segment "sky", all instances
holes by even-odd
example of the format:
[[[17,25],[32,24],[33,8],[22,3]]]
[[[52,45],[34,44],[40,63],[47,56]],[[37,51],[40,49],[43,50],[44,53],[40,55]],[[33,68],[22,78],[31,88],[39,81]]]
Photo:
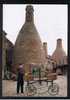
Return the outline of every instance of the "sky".
[[[67,55],[67,47],[68,49],[67,45],[68,45],[67,43],[68,39],[67,35],[68,37],[68,28],[67,30],[68,26],[68,5],[56,5],[50,4],[52,5],[48,5],[44,4],[46,5],[35,4],[34,6],[33,4],[34,10],[34,22],[38,32],[40,36],[42,42],[47,42],[47,47],[49,56],[50,54],[51,56],[56,48],[57,40],[59,38],[63,39],[62,40],[63,46],[63,48]],[[12,40],[12,42],[14,45],[17,38],[17,34],[18,35],[21,28],[25,21],[25,12],[26,4],[4,4],[3,7],[3,30],[7,33],[7,37],[11,42]]]

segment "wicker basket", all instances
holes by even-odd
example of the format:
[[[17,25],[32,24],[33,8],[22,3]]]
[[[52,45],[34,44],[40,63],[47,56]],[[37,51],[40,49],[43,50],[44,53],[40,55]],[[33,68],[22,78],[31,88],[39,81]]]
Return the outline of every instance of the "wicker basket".
[[[31,74],[32,73],[27,73],[25,74],[25,78],[26,82],[28,79],[29,81],[33,80],[33,78]]]
[[[57,78],[57,74],[55,73],[51,73],[47,75],[47,79],[50,80],[56,80]]]

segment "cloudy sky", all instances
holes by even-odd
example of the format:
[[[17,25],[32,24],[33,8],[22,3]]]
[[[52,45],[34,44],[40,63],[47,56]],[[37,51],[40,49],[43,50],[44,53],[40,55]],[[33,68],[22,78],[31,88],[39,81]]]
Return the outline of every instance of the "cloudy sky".
[[[34,22],[41,38],[42,42],[46,42],[48,43],[47,48],[48,46],[48,54],[50,54],[51,55],[54,51],[56,47],[56,41],[58,38],[62,38],[63,39],[62,43],[63,41],[63,47],[67,55],[67,39],[68,29],[67,31],[68,26],[67,28],[68,22],[68,6],[66,5],[43,5],[37,4],[39,5],[34,4],[36,5],[33,5],[34,9]],[[17,4],[11,5],[9,3],[9,5],[4,4],[3,7],[3,29],[7,34],[7,38],[15,44],[16,39],[19,32],[21,28],[25,21],[25,12],[26,4],[24,5],[20,4],[22,5]]]

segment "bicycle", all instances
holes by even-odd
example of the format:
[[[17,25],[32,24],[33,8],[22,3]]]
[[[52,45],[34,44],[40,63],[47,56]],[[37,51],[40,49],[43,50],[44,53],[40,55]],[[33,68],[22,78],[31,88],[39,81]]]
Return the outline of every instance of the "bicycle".
[[[51,95],[53,96],[58,95],[59,91],[59,87],[58,84],[54,83],[53,84],[53,80],[57,79],[56,78],[56,75],[54,73],[55,77],[53,76],[54,77],[50,77],[48,74],[46,79],[42,78],[44,79],[41,79],[34,80],[35,82],[29,83],[31,82],[27,82],[27,87],[26,85],[25,89],[27,96],[33,96],[37,94],[39,94],[38,91],[39,87],[41,84],[37,87],[32,83],[35,83],[37,81],[37,82],[42,81],[44,81],[48,83],[49,82],[51,82],[51,85],[48,86],[48,90],[45,92],[47,92]],[[51,73],[51,75],[52,75],[52,74]]]
[[[41,91],[41,87],[39,88],[40,87],[37,88],[33,83],[29,83],[25,88],[25,89],[27,96],[33,96],[38,95],[39,97],[39,95]],[[49,90],[45,91],[49,93],[49,95],[53,96],[58,95],[59,91],[59,87],[58,84],[54,83],[48,86],[48,89]],[[43,92],[41,93],[42,95],[43,93]],[[38,91],[39,89],[39,93]],[[45,93],[45,92],[44,92],[44,93]]]

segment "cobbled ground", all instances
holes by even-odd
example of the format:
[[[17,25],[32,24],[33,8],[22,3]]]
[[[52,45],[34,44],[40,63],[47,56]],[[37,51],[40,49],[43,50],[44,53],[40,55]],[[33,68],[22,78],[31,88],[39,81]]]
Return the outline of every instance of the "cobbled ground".
[[[16,83],[17,85],[16,81],[8,80],[3,80],[2,83],[2,95],[5,96],[22,96],[20,97],[31,95],[30,92],[28,95],[25,90],[26,82],[24,82],[25,86],[24,84],[24,92],[22,95],[21,93],[17,94],[16,91],[16,85],[17,87]],[[57,95],[54,95],[55,98],[55,96],[58,97],[66,97],[67,95],[67,76],[59,76],[56,78],[58,79],[53,82],[57,84],[58,84],[59,88],[59,91]],[[46,82],[42,82],[42,85],[41,85],[37,82],[38,83],[34,83],[34,85],[37,89],[37,93],[34,95],[32,96],[40,96],[44,97],[43,96],[47,97],[51,97],[53,96],[48,93],[48,88],[50,84],[50,81],[47,87],[47,83]]]

